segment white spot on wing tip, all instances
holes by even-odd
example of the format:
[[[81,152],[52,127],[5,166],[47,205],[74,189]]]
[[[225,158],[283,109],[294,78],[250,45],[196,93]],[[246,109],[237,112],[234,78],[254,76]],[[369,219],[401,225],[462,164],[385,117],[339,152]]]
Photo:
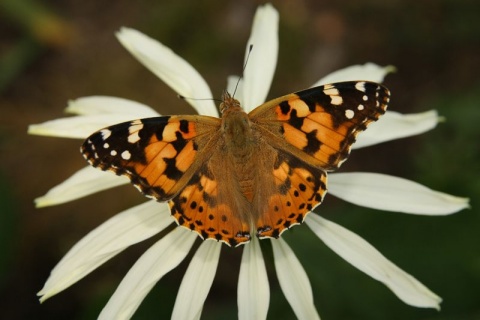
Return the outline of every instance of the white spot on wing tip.
[[[341,96],[332,96],[334,95],[330,96],[331,98],[331,103],[334,105],[341,105],[343,102],[343,100]]]
[[[110,132],[112,131],[108,129],[104,129],[99,132],[103,135],[102,136],[103,140],[105,140],[109,138],[112,132]]]
[[[359,82],[358,81],[355,85],[355,88],[360,91],[362,92],[366,92],[365,86],[365,82],[363,81]]]
[[[117,155],[117,151],[113,150],[110,152],[111,157],[112,156],[116,156]]]
[[[131,122],[129,129],[129,134],[128,139],[127,137],[128,142],[133,144],[139,141],[140,140],[139,131],[141,131],[143,129],[144,125],[141,121],[142,120],[135,120]]]
[[[126,160],[130,160],[131,156],[131,153],[127,150],[123,152],[122,153],[121,155],[122,159]]]
[[[345,109],[345,114],[346,118],[351,119],[354,117],[354,111],[349,109],[347,109],[346,111]]]
[[[127,137],[128,142],[133,144],[139,141],[140,139],[138,130],[137,132],[135,132],[129,135],[128,138]]]
[[[341,105],[343,102],[343,100],[339,93],[338,89],[337,89],[332,85],[325,85],[323,90],[324,94],[330,96],[331,100],[331,103],[334,105]]]

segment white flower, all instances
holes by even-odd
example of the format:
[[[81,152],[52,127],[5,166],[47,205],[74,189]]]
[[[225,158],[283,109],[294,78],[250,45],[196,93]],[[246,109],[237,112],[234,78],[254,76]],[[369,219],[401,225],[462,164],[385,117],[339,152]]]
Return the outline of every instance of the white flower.
[[[157,234],[173,222],[167,205],[148,201],[118,214],[92,231],[75,245],[54,268],[43,289],[38,293],[43,301],[65,289],[129,246]],[[433,191],[414,182],[390,176],[372,173],[339,173],[329,175],[329,190],[331,194],[352,203],[371,208],[415,214],[434,215],[451,214],[469,206],[468,200]],[[343,258],[359,269],[387,286],[404,302],[413,306],[439,308],[440,298],[411,276],[394,265],[363,239],[342,227],[311,212],[305,222],[323,242]],[[126,275],[99,316],[103,319],[118,319],[131,317],[146,295],[162,276],[177,266],[186,256],[197,238],[197,234],[183,228],[176,228],[144,253]],[[84,139],[96,130],[116,123],[145,117],[158,116],[157,112],[142,104],[120,98],[93,96],[70,101],[66,111],[77,115],[30,126],[29,133],[34,134]],[[259,7],[255,16],[251,36],[247,45],[255,44],[255,54],[251,55],[236,95],[247,112],[264,102],[271,84],[277,60],[278,46],[278,12],[269,4]],[[210,89],[198,72],[188,63],[162,44],[133,29],[123,28],[117,34],[118,39],[137,59],[182,96],[207,98],[212,96]],[[222,244],[212,241],[204,241],[196,252],[181,283],[172,315],[173,319],[198,319],[215,274]],[[266,270],[258,239],[254,237],[252,241],[244,246],[238,286],[239,319],[266,319],[270,295]],[[307,275],[293,252],[284,240],[272,240],[276,272],[282,289],[298,319],[319,319],[313,300],[313,294]],[[438,122],[436,111],[405,115],[389,111],[358,138],[356,148],[413,135],[432,129]],[[128,179],[119,178],[109,173],[86,167],[35,201],[38,207],[60,204],[112,187],[128,183]],[[391,68],[368,63],[340,70],[318,81],[315,85],[346,80],[367,80],[381,82]],[[188,99],[189,103],[201,114],[219,116],[213,100],[198,100]],[[239,77],[230,77],[228,87],[232,87]]]

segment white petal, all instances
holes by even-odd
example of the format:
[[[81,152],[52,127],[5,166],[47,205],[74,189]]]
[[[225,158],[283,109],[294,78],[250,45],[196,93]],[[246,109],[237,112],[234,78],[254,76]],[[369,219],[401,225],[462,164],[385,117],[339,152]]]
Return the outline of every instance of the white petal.
[[[194,242],[197,238],[197,234],[184,228],[178,227],[164,237],[146,251],[137,261],[132,267],[123,279],[99,316],[99,319],[129,319],[155,284],[167,273],[176,267],[183,260],[190,250]]]
[[[70,250],[55,267],[43,288],[38,294],[43,297],[39,300],[43,301],[67,288],[81,279],[114,256],[129,246],[148,238],[156,234],[172,223],[170,212],[168,205],[150,201],[122,212],[114,216],[92,231],[71,248]]]
[[[435,128],[440,119],[436,110],[429,110],[431,111],[413,114],[403,114],[396,112],[388,111],[376,122],[370,124],[367,130],[359,134],[355,143],[352,148],[360,148],[388,141],[402,138],[420,134]]]
[[[347,81],[363,80],[376,82],[380,83],[383,82],[384,78],[387,74],[395,71],[395,67],[391,66],[382,67],[377,65],[373,63],[366,63],[363,65],[355,65],[342,69],[336,71],[324,77],[315,83],[312,87],[318,86],[331,83]]]
[[[105,172],[89,166],[78,171],[66,180],[48,191],[44,196],[35,199],[36,207],[43,207],[60,204],[81,198],[94,193],[128,183],[130,181],[125,177],[120,177],[115,175],[110,172]]]
[[[130,115],[132,119],[160,116],[158,115],[160,114],[148,106],[135,101],[116,97],[104,96],[88,96],[69,101],[66,112],[74,114],[85,115],[94,115],[111,114],[115,115],[122,114]]]
[[[238,296],[238,318],[241,320],[260,319],[266,319],[269,305],[270,297],[269,285],[264,261],[258,239],[252,236],[252,240],[244,246],[240,270],[238,286],[237,292]]]
[[[250,45],[254,45],[244,72],[243,106],[247,113],[264,102],[270,88],[276,66],[278,53],[278,22],[279,18],[278,13],[271,4],[267,4],[258,8],[254,18],[251,35],[247,43],[246,51],[248,55]]]
[[[297,319],[320,319],[314,304],[312,290],[307,274],[292,250],[283,239],[279,238],[279,239],[272,240],[272,244],[274,256],[275,267],[278,280],[287,300],[292,307]]]
[[[77,116],[52,120],[39,124],[29,125],[28,132],[30,134],[67,138],[85,139],[90,135],[100,129],[119,123],[133,120],[139,118],[128,114],[103,114],[101,115],[93,115]]]
[[[174,308],[172,314],[171,319],[196,319],[201,312],[202,308],[211,286],[217,269],[222,243],[210,240],[207,240],[202,243],[192,259],[184,276],[178,293],[176,299]]]
[[[383,174],[355,172],[356,173],[337,173],[329,175],[329,193],[346,201],[362,206],[382,210],[425,215],[444,215],[454,213],[469,207],[469,199],[457,197],[430,189],[418,183],[401,178],[396,177]]]
[[[407,304],[418,307],[427,307],[439,309],[439,305],[441,298],[436,295],[412,276],[399,268],[385,257],[366,241],[352,232],[342,227],[315,214],[309,214],[305,220],[307,224],[321,240],[337,254],[358,269],[375,279],[385,284],[400,299]]]
[[[227,78],[227,92],[228,92],[233,95],[235,99],[237,99],[242,107],[244,106],[243,101],[243,79],[239,79],[241,78],[238,76],[232,75]]]
[[[176,92],[181,95],[189,98],[206,99],[212,98],[212,94],[208,85],[199,73],[186,61],[177,55],[170,49],[159,42],[151,38],[136,30],[123,27],[116,35],[122,45],[146,67],[156,75]],[[214,116],[218,116],[218,112],[213,100],[201,100],[187,99],[186,101],[196,109],[199,114]]]

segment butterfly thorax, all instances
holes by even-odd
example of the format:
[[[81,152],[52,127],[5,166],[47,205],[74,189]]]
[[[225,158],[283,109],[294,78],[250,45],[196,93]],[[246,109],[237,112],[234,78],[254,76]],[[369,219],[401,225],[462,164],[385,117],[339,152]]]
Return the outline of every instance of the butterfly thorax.
[[[222,118],[222,129],[225,141],[225,146],[228,150],[230,152],[236,156],[240,157],[251,152],[251,149],[253,141],[251,123],[246,113],[239,108],[227,109]]]
[[[220,107],[222,114],[222,123],[221,128],[225,141],[225,146],[229,153],[237,157],[241,157],[248,156],[252,151],[252,145],[254,142],[251,122],[246,114],[241,107],[239,101],[233,98],[226,90],[223,95],[223,101]]]

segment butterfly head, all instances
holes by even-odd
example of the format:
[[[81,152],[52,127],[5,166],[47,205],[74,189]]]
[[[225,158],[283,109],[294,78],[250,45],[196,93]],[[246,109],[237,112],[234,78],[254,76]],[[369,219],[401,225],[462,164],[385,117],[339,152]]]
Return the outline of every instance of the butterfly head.
[[[229,92],[225,90],[222,95],[222,102],[220,105],[220,110],[223,115],[228,109],[241,109],[240,102],[233,97]]]

